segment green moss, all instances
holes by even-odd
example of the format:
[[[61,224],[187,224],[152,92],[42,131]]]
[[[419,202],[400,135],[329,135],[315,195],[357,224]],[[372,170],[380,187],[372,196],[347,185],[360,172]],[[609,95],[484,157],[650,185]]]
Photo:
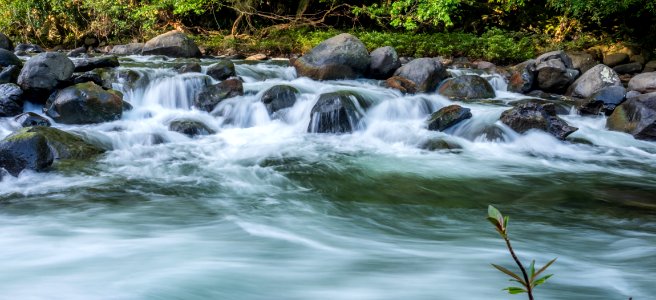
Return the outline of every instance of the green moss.
[[[104,152],[104,150],[87,142],[81,138],[72,134],[55,128],[39,126],[23,128],[6,139],[10,141],[19,141],[23,139],[31,138],[38,135],[43,136],[47,139],[48,143],[55,151],[58,159],[88,159]]]

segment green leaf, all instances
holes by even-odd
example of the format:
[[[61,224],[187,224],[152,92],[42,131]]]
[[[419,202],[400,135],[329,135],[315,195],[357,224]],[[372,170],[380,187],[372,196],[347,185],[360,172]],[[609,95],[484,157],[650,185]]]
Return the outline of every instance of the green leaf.
[[[531,286],[534,287],[536,287],[546,282],[546,280],[553,276],[553,274],[549,274],[533,282]]]
[[[509,217],[507,215],[506,217],[505,215],[504,220],[503,226],[504,230],[507,229]]]
[[[529,270],[529,278],[533,279],[534,278],[535,270],[535,260],[533,260],[530,265]]]
[[[517,287],[509,287],[504,289],[502,289],[507,291],[511,294],[517,294],[526,293],[527,291],[525,289]]]
[[[541,268],[531,276],[530,280],[532,281],[550,266],[558,259],[556,258],[552,259],[554,260],[549,261],[546,265]]]
[[[518,282],[522,284],[523,286],[527,286],[527,284],[520,276],[509,270],[501,266],[494,264],[492,264],[493,267],[513,278]]]
[[[489,205],[488,208],[488,217],[491,218],[498,220],[499,223],[502,224],[503,217],[499,210],[494,207],[495,206]]]

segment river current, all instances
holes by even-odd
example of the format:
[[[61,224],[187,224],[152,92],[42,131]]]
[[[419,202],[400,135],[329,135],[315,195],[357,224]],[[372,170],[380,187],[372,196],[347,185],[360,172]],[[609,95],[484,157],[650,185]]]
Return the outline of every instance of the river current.
[[[500,290],[512,284],[489,263],[515,268],[502,240],[485,219],[489,203],[510,216],[509,233],[518,254],[527,264],[534,258],[540,266],[556,256],[559,260],[547,271],[556,275],[536,290],[536,299],[653,299],[656,293],[656,143],[635,140],[631,135],[605,130],[605,116],[579,116],[573,111],[560,117],[580,129],[563,142],[538,130],[519,135],[497,121],[501,113],[511,107],[510,103],[527,97],[505,91],[506,85],[499,76],[487,75],[497,92],[497,99],[483,102],[455,102],[433,93],[407,96],[371,80],[317,81],[297,77],[286,62],[251,63],[236,61],[237,74],[243,78],[245,95],[224,101],[210,114],[192,108],[192,100],[211,79],[200,73],[177,74],[165,61],[144,57],[123,58],[121,68],[136,71],[141,79],[130,85],[117,79],[113,84],[135,108],[117,122],[81,126],[53,125],[84,136],[112,149],[92,162],[67,162],[46,173],[23,172],[18,178],[6,176],[0,183],[0,299],[523,299]],[[350,90],[374,103],[367,111],[361,127],[353,133],[340,135],[307,133],[311,110],[321,93]],[[271,119],[259,98],[267,88],[280,84],[290,85],[302,92],[297,102],[278,119]],[[473,117],[444,132],[427,131],[425,121],[431,113],[453,102],[471,109]],[[193,138],[167,130],[170,121],[181,118],[199,120],[219,133]],[[437,138],[459,146],[451,150],[427,151],[422,145]],[[10,118],[0,119],[0,139],[16,129]],[[26,106],[26,111],[40,112],[41,106]],[[203,60],[204,70],[213,60]]]

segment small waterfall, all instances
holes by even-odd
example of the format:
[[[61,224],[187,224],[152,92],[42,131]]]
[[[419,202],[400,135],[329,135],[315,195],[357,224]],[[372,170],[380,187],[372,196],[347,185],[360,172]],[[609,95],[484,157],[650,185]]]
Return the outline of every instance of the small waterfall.
[[[497,73],[488,73],[482,70],[468,69],[448,69],[448,72],[454,77],[465,75],[477,75],[486,79],[491,85],[495,91],[507,91],[508,83],[505,78],[501,75]]]

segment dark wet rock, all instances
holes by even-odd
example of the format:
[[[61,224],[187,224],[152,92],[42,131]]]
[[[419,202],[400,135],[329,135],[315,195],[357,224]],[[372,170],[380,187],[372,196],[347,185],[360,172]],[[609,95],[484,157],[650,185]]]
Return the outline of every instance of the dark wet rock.
[[[105,83],[99,74],[93,73],[84,73],[80,74],[77,74],[73,75],[72,80],[73,84],[76,84],[88,82],[92,82],[98,85],[104,87],[102,88],[107,89],[112,88],[107,86],[106,87]]]
[[[607,127],[611,130],[625,132],[633,135],[636,139],[656,141],[656,92],[654,92],[630,98],[616,108],[607,120]]]
[[[0,168],[5,168],[12,176],[18,176],[22,170],[27,169],[37,171],[41,171],[45,170],[51,166],[54,160],[61,159],[88,159],[104,152],[104,149],[100,148],[89,143],[77,136],[55,128],[39,126],[24,128],[10,135],[0,142]]]
[[[176,120],[172,121],[169,125],[169,130],[183,134],[188,136],[193,137],[201,135],[209,135],[217,132],[208,127],[203,123],[199,121],[186,119]]]
[[[643,67],[643,72],[647,73],[648,72],[652,72],[656,71],[656,60],[654,61],[650,61],[646,63],[644,69]]]
[[[487,99],[496,97],[494,89],[488,81],[481,77],[476,75],[463,75],[457,77],[446,79],[440,84],[437,91],[439,94],[451,99],[465,100],[478,99]]]
[[[295,88],[291,86],[285,85],[278,85],[270,88],[264,92],[261,99],[262,103],[266,106],[269,115],[273,115],[276,112],[283,109],[291,107],[294,105],[297,99],[297,96],[300,92]]]
[[[0,67],[5,67],[13,65],[22,66],[22,61],[12,52],[8,50],[2,49],[0,49]]]
[[[357,38],[347,33],[343,33],[322,42],[300,58],[295,60],[293,64],[297,72],[299,77],[308,77],[317,80],[352,79],[362,76],[366,71],[370,64],[370,57],[365,45]]]
[[[462,149],[462,146],[454,142],[448,140],[437,138],[435,139],[430,139],[420,145],[419,144],[419,148],[424,149],[430,151],[451,150],[455,150]]]
[[[462,121],[468,119],[472,117],[471,110],[468,108],[464,108],[458,105],[449,105],[433,113],[427,121],[429,130],[442,131],[448,128],[453,126]]]
[[[39,103],[43,103],[54,90],[68,84],[74,70],[74,65],[72,61],[62,53],[50,52],[46,52],[37,55],[29,59],[25,64],[18,78],[18,84],[24,92],[28,100]]]
[[[206,87],[203,91],[199,93],[194,102],[194,106],[199,109],[204,111],[211,112],[222,101],[226,99],[243,95],[244,93],[242,81],[236,78],[232,78],[223,81],[217,84]]]
[[[11,65],[13,66],[1,67],[0,68],[0,84],[9,83],[16,83],[19,75],[21,71],[21,67],[20,67],[16,65]]]
[[[73,72],[85,72],[93,70],[99,68],[111,68],[119,66],[119,62],[117,56],[104,56],[100,57],[86,59],[76,60],[74,63],[75,67]]]
[[[175,31],[170,31],[154,38],[145,43],[142,52],[143,55],[163,55],[171,57],[201,57],[201,52],[193,40],[185,35],[183,32]]]
[[[514,66],[511,69],[511,74],[508,85],[508,91],[519,93],[526,93],[532,90],[535,81],[536,67],[535,60],[529,60]]]
[[[7,51],[12,51],[14,50],[13,43],[5,34],[1,33],[0,34],[0,49],[9,50]]]
[[[371,62],[367,73],[369,77],[377,79],[386,79],[390,77],[401,65],[398,55],[395,49],[389,45],[385,47],[381,47],[376,49],[370,53]]]
[[[407,79],[415,83],[418,92],[427,92],[434,91],[442,80],[449,76],[445,68],[440,61],[434,58],[418,58],[404,65],[395,71],[394,75]]]
[[[46,51],[41,47],[37,45],[33,44],[18,44],[15,48],[14,50],[17,52],[34,53],[41,53]]]
[[[190,62],[188,63],[183,63],[176,66],[174,68],[177,72],[181,74],[186,73],[200,73],[202,69],[200,64],[197,62]]]
[[[587,98],[602,89],[609,86],[622,86],[621,81],[618,74],[612,69],[605,65],[599,64],[589,70],[579,77],[567,90],[566,95],[579,98]]]
[[[394,76],[389,78],[385,81],[385,86],[389,88],[397,89],[398,90],[405,94],[413,94],[417,92],[417,88],[415,83],[412,81],[408,79],[398,76]]]
[[[359,127],[361,119],[365,116],[364,112],[369,106],[365,99],[355,93],[346,91],[340,91],[331,93],[321,94],[317,102],[311,110],[311,119],[308,128],[308,132],[317,133],[350,133]]]
[[[556,111],[554,105],[550,103],[545,104],[531,103],[526,103],[503,112],[500,118],[501,122],[505,124],[514,130],[520,133],[524,133],[529,130],[536,129],[547,132],[560,139],[564,139],[569,135],[579,129],[571,126],[556,115]]]
[[[539,63],[536,67],[537,74],[536,79],[537,83],[537,87],[544,91],[560,93],[565,91],[565,89],[579,76],[579,71],[569,68],[559,59],[552,59]]]
[[[621,86],[611,86],[602,89],[583,101],[582,105],[579,106],[579,112],[583,115],[597,115],[602,112],[607,115],[611,114],[617,106],[621,104],[625,99],[626,93],[626,89]]]
[[[614,67],[621,64],[628,63],[629,61],[629,57],[627,54],[623,53],[615,53],[613,54],[609,54],[604,56],[603,61],[604,64],[610,67]]]
[[[592,54],[582,51],[577,51],[573,52],[567,52],[568,56],[571,58],[572,64],[572,68],[577,69],[583,74],[593,67],[599,63]]]
[[[113,90],[106,90],[92,82],[77,84],[53,93],[46,103],[44,110],[46,114],[58,123],[69,124],[89,124],[106,122],[116,120],[121,118],[124,106],[121,93]]]
[[[522,106],[527,103],[534,103],[540,105],[549,103],[553,104],[556,112],[556,114],[569,114],[572,108],[573,107],[580,103],[581,99],[573,98],[556,94],[551,94],[540,91],[533,91],[527,95],[529,96],[538,98],[540,99],[530,98],[515,100],[508,103],[514,107]]]
[[[142,50],[144,47],[144,43],[129,43],[131,44],[120,45],[116,45],[112,47],[112,49],[107,53],[114,55],[140,55],[142,54]]]
[[[615,71],[619,74],[632,74],[639,73],[641,72],[643,68],[642,64],[636,62],[632,62],[634,63],[623,64],[615,66],[613,69]]]
[[[69,57],[80,57],[86,54],[87,54],[87,48],[85,47],[78,47],[68,52],[67,55]]]
[[[217,80],[224,80],[228,78],[236,75],[234,63],[229,60],[221,60],[216,63],[209,66],[206,73],[209,76]]]
[[[26,127],[41,126],[50,127],[51,125],[50,121],[46,118],[38,114],[31,112],[27,112],[19,115],[14,118],[14,121],[21,125],[21,127]]]
[[[556,50],[558,51],[553,51],[545,53],[537,57],[535,60],[536,65],[538,66],[543,63],[553,60],[561,61],[563,68],[567,69],[568,68],[573,68],[573,64],[571,59],[566,52],[565,52],[561,50]]]
[[[647,93],[656,92],[656,72],[650,72],[646,73],[642,73],[635,76],[629,81],[628,85],[628,89],[633,91],[637,91],[641,93]]]
[[[10,83],[0,84],[0,117],[9,117],[17,115],[22,113],[23,109],[22,90],[17,85]]]

